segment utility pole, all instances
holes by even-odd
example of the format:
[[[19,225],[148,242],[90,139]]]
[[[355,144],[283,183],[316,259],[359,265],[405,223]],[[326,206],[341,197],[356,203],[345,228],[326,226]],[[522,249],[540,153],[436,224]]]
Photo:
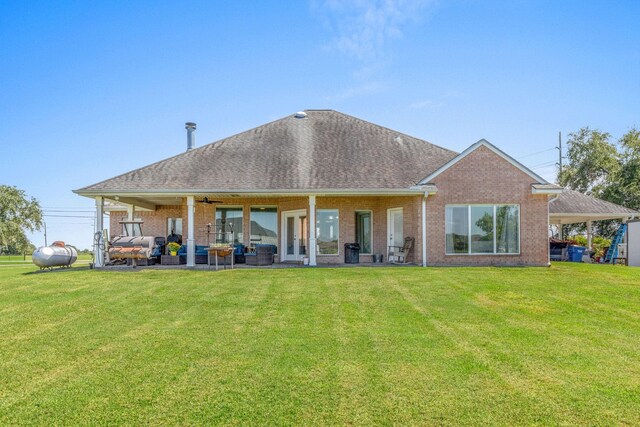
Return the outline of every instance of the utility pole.
[[[48,246],[47,241],[47,232],[46,223],[47,222],[43,221],[44,227],[44,234],[45,246]]]
[[[559,144],[556,148],[558,149],[559,153],[559,160],[558,164],[559,168],[559,176],[561,176],[563,169],[563,164],[562,145],[562,141],[561,132],[559,132],[559,134],[558,138]]]

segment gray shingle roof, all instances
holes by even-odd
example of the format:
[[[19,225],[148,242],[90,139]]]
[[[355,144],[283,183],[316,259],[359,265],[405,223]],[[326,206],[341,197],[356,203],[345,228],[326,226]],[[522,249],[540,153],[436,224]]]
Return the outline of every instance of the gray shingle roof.
[[[573,190],[566,189],[558,197],[549,203],[549,214],[572,214],[576,215],[597,214],[612,214],[610,215],[638,214],[638,211],[631,209],[590,196]]]
[[[237,190],[271,190],[366,189],[407,189],[456,156],[456,152],[357,118],[331,110],[306,110],[307,118],[296,118],[292,115],[153,164],[83,188],[77,191],[133,191],[214,189]]]

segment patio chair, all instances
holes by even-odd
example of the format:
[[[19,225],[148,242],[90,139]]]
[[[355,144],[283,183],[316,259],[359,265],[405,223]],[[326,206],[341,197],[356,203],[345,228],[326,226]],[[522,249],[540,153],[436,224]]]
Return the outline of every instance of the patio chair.
[[[388,246],[388,255],[387,259],[391,262],[396,263],[407,264],[408,262],[407,258],[409,257],[413,249],[415,239],[412,237],[405,237],[403,246]]]

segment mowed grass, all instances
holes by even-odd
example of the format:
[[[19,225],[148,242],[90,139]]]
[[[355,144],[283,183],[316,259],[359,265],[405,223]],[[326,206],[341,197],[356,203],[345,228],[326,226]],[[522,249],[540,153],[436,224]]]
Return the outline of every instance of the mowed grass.
[[[34,274],[24,269],[0,268],[0,425],[18,424],[239,425],[640,425],[640,269],[611,266],[560,264],[547,268],[374,268],[184,271],[105,272],[77,269]]]
[[[32,257],[30,253],[26,255],[0,255],[0,267],[19,266],[33,266]],[[79,254],[77,260],[74,264],[76,266],[87,264],[92,261],[92,254]]]

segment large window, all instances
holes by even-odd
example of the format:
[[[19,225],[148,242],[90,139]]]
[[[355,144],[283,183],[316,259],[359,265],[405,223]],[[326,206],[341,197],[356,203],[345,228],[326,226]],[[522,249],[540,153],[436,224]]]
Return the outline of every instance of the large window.
[[[360,254],[372,254],[372,215],[371,211],[356,211],[356,241],[360,246]]]
[[[167,221],[167,235],[176,234],[182,236],[183,232],[182,231],[182,218],[168,218]]]
[[[466,254],[469,252],[468,223],[468,206],[446,206],[446,254],[456,254],[461,253]]]
[[[316,234],[317,238],[317,253],[323,255],[334,255],[339,253],[339,210],[317,210]]]
[[[251,207],[250,216],[251,231],[250,236],[250,242],[252,245],[257,244],[270,244],[277,245],[277,208],[273,207]]]
[[[446,206],[445,211],[446,223],[445,227],[446,249],[446,254],[519,254],[519,232],[520,222],[518,205],[465,205],[463,206]]]
[[[216,243],[243,243],[243,211],[241,207],[216,207],[215,219],[216,233]]]

